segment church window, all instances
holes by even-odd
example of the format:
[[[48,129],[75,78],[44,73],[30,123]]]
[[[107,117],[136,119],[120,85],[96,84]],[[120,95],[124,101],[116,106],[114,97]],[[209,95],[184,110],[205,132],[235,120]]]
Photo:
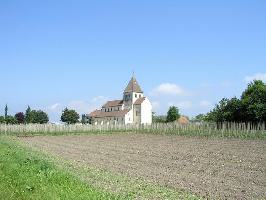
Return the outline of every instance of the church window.
[[[135,94],[135,98],[137,98],[137,94]]]
[[[141,98],[141,94],[140,93],[139,98]]]

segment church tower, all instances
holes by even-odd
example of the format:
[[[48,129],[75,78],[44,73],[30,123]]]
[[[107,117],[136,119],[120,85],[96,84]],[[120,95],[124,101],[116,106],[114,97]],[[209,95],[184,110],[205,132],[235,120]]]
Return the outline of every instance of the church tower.
[[[127,86],[124,91],[123,98],[124,104],[126,109],[132,109],[134,104],[136,100],[142,97],[143,97],[143,92],[136,79],[134,75],[133,73],[133,75]]]

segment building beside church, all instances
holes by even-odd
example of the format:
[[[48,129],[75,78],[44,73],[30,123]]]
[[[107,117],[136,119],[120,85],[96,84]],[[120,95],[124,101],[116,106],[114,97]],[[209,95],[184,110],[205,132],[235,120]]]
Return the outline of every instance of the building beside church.
[[[143,92],[136,79],[133,74],[133,76],[129,82],[123,93],[123,99],[110,101],[106,102],[101,108],[101,109],[91,112],[88,116],[92,124],[96,125],[111,124],[152,124],[152,106],[148,98],[144,96]]]

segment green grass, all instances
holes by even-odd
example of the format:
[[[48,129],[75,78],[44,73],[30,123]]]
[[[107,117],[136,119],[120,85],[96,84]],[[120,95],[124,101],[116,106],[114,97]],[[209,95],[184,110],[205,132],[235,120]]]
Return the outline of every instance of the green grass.
[[[27,200],[34,199],[50,200],[57,199],[119,199],[118,197],[108,192],[93,188],[88,185],[62,168],[58,168],[54,163],[41,158],[37,153],[30,151],[24,147],[20,146],[9,138],[4,137],[0,137],[0,199],[10,200],[19,199],[23,199]]]

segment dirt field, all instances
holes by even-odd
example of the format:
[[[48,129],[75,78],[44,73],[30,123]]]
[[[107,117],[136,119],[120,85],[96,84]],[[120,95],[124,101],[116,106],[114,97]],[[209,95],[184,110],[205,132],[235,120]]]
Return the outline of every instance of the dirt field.
[[[113,135],[64,136],[42,136],[19,138],[32,146],[40,148],[50,153],[58,155],[65,159],[75,161],[86,165],[93,166],[135,177],[140,177],[158,184],[186,190],[197,194],[202,197],[213,199],[266,199],[266,140],[260,140],[218,139],[212,139],[189,137],[149,135],[137,135],[115,134]]]

